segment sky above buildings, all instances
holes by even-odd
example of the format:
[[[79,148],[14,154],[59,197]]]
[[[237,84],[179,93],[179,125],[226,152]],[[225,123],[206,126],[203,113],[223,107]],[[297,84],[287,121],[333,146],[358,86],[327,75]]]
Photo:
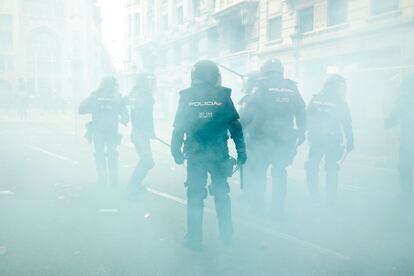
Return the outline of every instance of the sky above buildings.
[[[98,0],[97,2],[101,9],[102,21],[102,32],[103,42],[112,58],[115,66],[117,70],[122,70],[123,65],[124,53],[123,55],[124,49],[123,45],[124,41],[125,26],[124,21],[124,0]]]

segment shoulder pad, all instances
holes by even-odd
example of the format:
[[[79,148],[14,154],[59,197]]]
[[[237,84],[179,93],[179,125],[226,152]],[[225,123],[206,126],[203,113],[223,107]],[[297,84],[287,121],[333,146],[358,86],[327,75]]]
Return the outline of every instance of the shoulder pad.
[[[297,82],[290,79],[285,79],[285,82],[290,85],[295,86],[297,86]]]
[[[221,94],[222,93],[223,93],[229,97],[231,96],[231,92],[232,92],[231,88],[224,87],[220,87],[218,88]]]
[[[190,88],[186,88],[188,89],[184,89],[180,91],[179,92],[180,96],[184,96],[191,92],[192,89]]]

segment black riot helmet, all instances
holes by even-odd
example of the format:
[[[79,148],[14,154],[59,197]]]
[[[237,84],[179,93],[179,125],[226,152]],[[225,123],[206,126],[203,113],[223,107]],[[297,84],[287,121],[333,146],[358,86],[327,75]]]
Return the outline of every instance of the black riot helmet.
[[[141,91],[147,91],[145,92],[152,91],[155,87],[155,79],[153,75],[147,72],[140,72],[136,77],[135,88]]]
[[[244,77],[244,87],[243,89],[245,94],[250,94],[253,92],[254,88],[257,88],[260,78],[260,71],[255,70],[257,71],[252,71],[247,74],[248,75]]]
[[[117,80],[115,77],[111,76],[107,76],[102,79],[99,90],[105,94],[112,94],[117,93],[119,89],[119,85]]]
[[[346,90],[346,81],[344,77],[340,75],[336,74],[332,74],[327,78],[325,82],[322,90],[322,94],[336,99],[343,99],[345,98]]]
[[[280,60],[278,59],[272,59],[267,61],[261,66],[260,71],[262,77],[267,78],[275,77],[279,78],[283,78],[284,72],[284,68]]]
[[[201,60],[196,63],[193,67],[191,73],[191,79],[192,85],[195,84],[200,84],[202,83],[207,84],[213,86],[217,86],[220,84],[221,80],[220,72],[218,67],[213,61],[207,60]]]

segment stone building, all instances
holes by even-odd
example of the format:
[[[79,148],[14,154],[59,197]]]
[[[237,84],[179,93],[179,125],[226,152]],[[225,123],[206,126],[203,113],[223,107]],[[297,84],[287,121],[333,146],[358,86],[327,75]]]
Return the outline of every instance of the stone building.
[[[100,17],[99,10],[94,0],[73,0],[69,1],[57,0],[0,0],[0,85],[2,93],[11,98],[15,98],[21,93],[27,94],[44,102],[64,98],[75,103],[89,93],[92,88],[98,84],[100,78],[104,75],[112,72],[111,60],[101,42]]]
[[[348,80],[349,92],[348,96],[353,114],[357,135],[367,137],[364,133],[369,133],[384,137],[383,121],[396,95],[398,81],[403,72],[414,68],[414,0],[196,0],[127,0],[125,8],[128,33],[126,40],[127,53],[125,61],[125,72],[132,78],[137,71],[144,70],[155,72],[160,84],[160,93],[163,104],[161,109],[172,115],[177,90],[187,84],[191,65],[199,59],[209,58],[242,74],[259,67],[261,63],[270,58],[280,58],[285,65],[286,76],[297,81],[304,97],[307,101],[320,90],[322,84],[328,73],[338,72],[344,75]],[[241,79],[222,69],[225,84],[233,88],[235,99],[240,96]],[[369,140],[359,141],[366,148],[377,149],[383,147],[384,139]]]

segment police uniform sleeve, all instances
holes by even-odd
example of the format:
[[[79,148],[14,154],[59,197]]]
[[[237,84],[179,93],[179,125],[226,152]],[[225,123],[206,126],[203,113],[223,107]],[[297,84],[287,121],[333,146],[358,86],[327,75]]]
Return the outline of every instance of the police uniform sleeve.
[[[237,151],[239,155],[243,153],[245,153],[246,150],[242,126],[239,120],[239,115],[237,111],[231,98],[231,89],[225,88],[224,92],[226,97],[226,108],[227,108],[226,112],[228,115],[228,129],[230,133],[231,137],[235,144],[236,148]]]
[[[129,122],[130,116],[129,118],[129,113],[126,105],[125,98],[122,98],[122,96],[120,96],[119,103],[119,110],[120,122],[125,125]]]
[[[180,97],[178,106],[173,125],[173,130],[171,142],[171,152],[174,158],[177,162],[177,158],[179,159],[182,154],[182,147],[184,142],[184,138],[186,126],[186,108],[185,103],[186,91],[181,91],[180,93]]]
[[[293,81],[291,82],[292,88],[295,92],[295,99],[296,97],[295,104],[295,120],[297,128],[299,132],[299,135],[304,135],[304,134],[306,130],[306,105],[296,85]]]

